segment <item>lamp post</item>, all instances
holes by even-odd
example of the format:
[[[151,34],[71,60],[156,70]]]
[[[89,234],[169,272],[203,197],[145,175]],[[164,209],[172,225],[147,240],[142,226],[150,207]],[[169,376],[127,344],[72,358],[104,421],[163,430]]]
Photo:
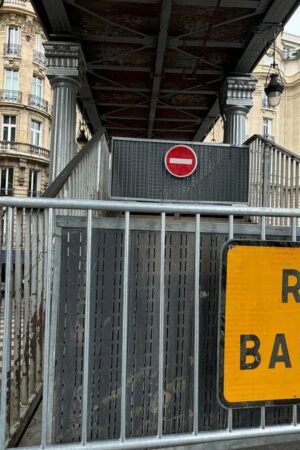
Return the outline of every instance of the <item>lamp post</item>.
[[[265,87],[264,91],[268,99],[268,102],[271,107],[277,107],[280,102],[282,94],[284,90],[284,85],[280,73],[278,66],[275,61],[275,37],[274,35],[273,46],[273,50],[272,57],[273,55],[273,60],[270,66],[268,74],[266,78]]]

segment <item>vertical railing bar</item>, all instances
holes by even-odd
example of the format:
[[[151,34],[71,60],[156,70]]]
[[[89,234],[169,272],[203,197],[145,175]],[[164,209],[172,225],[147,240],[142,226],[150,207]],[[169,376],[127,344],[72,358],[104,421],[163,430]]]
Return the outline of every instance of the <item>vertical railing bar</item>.
[[[53,261],[53,233],[54,229],[53,220],[53,208],[48,209],[47,234],[47,240],[46,244],[47,254],[47,258],[46,267],[47,267],[45,283],[45,322],[44,355],[43,378],[43,393],[42,416],[41,443],[41,447],[44,448],[47,446],[47,439],[49,434],[48,425],[49,424],[48,417],[49,393],[49,366],[50,344],[50,338],[51,326],[50,322],[51,314],[52,279]]]
[[[299,162],[296,163],[295,180],[295,207],[298,208],[299,208]]]
[[[164,300],[164,291],[165,285],[164,281],[165,265],[165,234],[166,214],[162,212],[161,217],[161,225],[160,248],[160,289],[159,312],[159,364],[158,397],[158,438],[161,438],[163,433],[163,414],[164,392],[164,378],[163,374],[164,362]]]
[[[194,308],[195,308],[194,327],[194,399],[193,403],[194,415],[194,422],[193,426],[194,434],[198,434],[199,418],[198,416],[199,412],[199,370],[199,317],[200,307],[199,303],[200,299],[200,214],[196,214],[195,219],[195,300],[194,298],[195,303]]]
[[[123,443],[126,437],[126,396],[127,374],[127,353],[128,331],[128,294],[129,272],[129,255],[130,233],[130,214],[127,210],[125,214],[124,247],[124,258],[123,281],[123,304],[122,327],[122,360],[121,391],[121,417],[120,438]]]
[[[38,210],[38,227],[37,260],[37,321],[37,325],[36,329],[37,333],[36,360],[36,377],[37,387],[39,387],[42,380],[42,352],[43,346],[42,342],[43,330],[43,312],[44,304],[43,297],[44,257],[44,214],[43,210]]]
[[[11,402],[12,410],[12,425],[18,421],[20,414],[20,394],[21,372],[21,356],[22,352],[21,347],[22,338],[21,321],[22,310],[21,306],[22,300],[22,263],[21,258],[22,236],[22,219],[23,213],[22,209],[16,209],[15,236],[15,270],[14,291],[15,293],[13,302],[14,308],[14,335],[13,337],[14,341],[13,370],[12,368],[13,376],[11,381],[12,403]]]
[[[261,240],[265,240],[266,238],[266,216],[262,216],[261,219]]]
[[[298,405],[296,404],[293,405],[292,414],[292,424],[295,426],[297,426],[298,422]]]
[[[4,310],[3,346],[2,363],[1,391],[0,408],[0,449],[4,450],[6,439],[6,428],[7,420],[6,422],[7,408],[7,398],[8,388],[7,390],[8,373],[10,366],[10,353],[11,323],[11,305],[12,283],[12,257],[13,235],[13,208],[9,206],[7,214],[7,239],[6,262],[5,287]]]
[[[83,383],[82,406],[82,443],[84,446],[87,442],[87,437],[89,420],[88,409],[88,397],[89,375],[89,354],[90,322],[90,295],[91,287],[92,243],[92,210],[88,210],[87,217],[87,232],[86,255],[86,277],[85,300],[85,312],[84,335],[84,347],[83,370]]]
[[[295,242],[297,241],[297,217],[293,217],[292,220],[292,241]],[[294,404],[292,410],[292,423],[295,427],[297,425],[298,421],[298,408],[297,404]]]
[[[227,422],[228,422],[227,426],[227,430],[228,432],[232,432],[233,428],[233,411],[230,407],[227,412]]]
[[[230,407],[227,411],[227,423],[228,421],[227,428],[230,433],[231,432],[233,428],[233,413],[231,408]],[[232,215],[229,215],[229,239],[233,239],[234,235],[234,215],[230,214]]]
[[[297,241],[297,217],[293,217],[292,220],[292,241],[295,242]]]
[[[266,218],[267,217],[263,216],[261,218],[261,240],[265,240],[266,238]],[[261,411],[260,424],[262,429],[266,428],[265,427],[265,407],[261,407]]]
[[[266,417],[265,412],[266,414],[266,409],[264,405],[262,408],[261,406],[261,418],[260,416],[261,422],[261,428],[264,429],[265,429],[265,421]]]
[[[233,239],[234,232],[233,234],[234,227],[233,229],[234,225],[234,217],[233,215],[229,215],[229,239]]]
[[[31,212],[31,228],[30,246],[30,258],[31,256],[30,265],[30,273],[31,293],[30,298],[31,302],[30,317],[30,328],[29,351],[30,358],[29,363],[29,395],[34,395],[36,391],[36,329],[37,321],[36,317],[37,299],[37,267],[36,263],[37,259],[37,213],[34,208]]]
[[[23,342],[24,348],[22,365],[21,390],[21,400],[22,406],[26,406],[28,404],[29,388],[29,339],[30,333],[29,324],[30,302],[30,241],[31,237],[30,220],[30,211],[25,209],[24,214],[25,219],[24,232],[25,236],[24,237],[24,312],[23,335]]]

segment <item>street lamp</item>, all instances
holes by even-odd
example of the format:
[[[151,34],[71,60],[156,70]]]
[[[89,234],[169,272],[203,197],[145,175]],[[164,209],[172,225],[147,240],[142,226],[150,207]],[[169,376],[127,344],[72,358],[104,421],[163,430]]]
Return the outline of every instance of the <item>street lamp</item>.
[[[284,88],[283,80],[282,80],[278,66],[275,62],[275,38],[274,36],[273,45],[273,61],[270,65],[269,71],[266,78],[264,91],[268,99],[268,102],[271,107],[276,107],[280,102],[281,98]]]

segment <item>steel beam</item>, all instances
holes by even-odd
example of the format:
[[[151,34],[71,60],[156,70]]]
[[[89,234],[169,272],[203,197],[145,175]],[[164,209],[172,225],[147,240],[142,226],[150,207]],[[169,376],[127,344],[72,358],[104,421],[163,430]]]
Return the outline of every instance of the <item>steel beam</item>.
[[[161,8],[160,25],[160,30],[158,36],[158,41],[154,73],[150,106],[148,126],[148,138],[151,138],[154,124],[157,105],[159,94],[162,73],[163,71],[164,59],[167,46],[167,41],[169,24],[171,15],[172,0],[163,0]]]

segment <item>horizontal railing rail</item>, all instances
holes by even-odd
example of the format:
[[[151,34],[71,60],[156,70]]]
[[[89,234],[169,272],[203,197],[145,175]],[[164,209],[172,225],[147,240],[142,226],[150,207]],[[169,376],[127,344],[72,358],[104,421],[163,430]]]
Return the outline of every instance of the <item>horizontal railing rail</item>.
[[[4,89],[5,90],[0,90],[0,101],[4,101],[17,103],[21,103],[22,101],[22,92],[14,90],[10,90]]]
[[[45,158],[48,160],[50,155],[50,151],[47,149],[35,145],[24,143],[12,141],[0,141],[0,151],[22,153],[28,153]]]
[[[21,46],[17,44],[7,43],[6,42],[3,46],[3,54],[5,55],[21,57]]]
[[[244,445],[246,440],[259,445],[299,439],[300,432],[298,405],[279,406],[280,412],[269,407],[239,410],[224,409],[217,403],[214,378],[207,387],[205,397],[215,404],[210,414],[221,418],[208,428],[202,427],[202,399],[199,394],[206,368],[204,354],[199,347],[205,311],[202,294],[217,307],[219,289],[214,286],[215,298],[204,286],[201,267],[206,264],[203,243],[205,232],[216,236],[218,226],[223,225],[219,247],[215,249],[213,266],[217,268],[221,243],[229,239],[254,239],[259,242],[274,237],[295,242],[300,240],[300,229],[296,226],[300,216],[300,209],[217,205],[85,200],[11,198],[1,197],[0,204],[5,214],[5,228],[8,232],[5,249],[6,279],[4,308],[3,356],[0,413],[0,450],[4,449],[9,439],[13,417],[20,419],[19,405],[27,402],[43,378],[43,398],[39,448],[55,450],[114,450],[174,447],[195,444],[210,444],[212,448],[225,450]],[[172,259],[189,251],[192,279],[188,301],[176,304],[175,313],[186,322],[188,317],[189,353],[185,356],[180,346],[173,360],[181,367],[187,357],[191,373],[180,385],[180,369],[175,377],[179,384],[173,385],[169,379],[166,360],[169,356],[172,335],[168,337],[165,331],[166,316],[176,299],[173,290],[171,303],[168,292]],[[150,302],[155,311],[154,333],[157,338],[150,351],[144,342],[137,344],[144,370],[128,375],[135,367],[129,348],[143,314],[152,314]],[[189,393],[187,426],[172,416],[173,412],[182,418],[182,413],[167,409],[173,396],[181,403],[186,392],[185,385]],[[151,431],[140,427],[131,433],[127,427],[148,408],[151,416]],[[154,284],[147,288],[145,278],[139,278],[139,265],[145,257],[153,259],[149,267],[156,273],[148,277]],[[114,387],[107,397],[101,398],[106,363],[108,369],[107,376],[111,379],[110,371],[117,370],[112,381]],[[147,400],[142,410],[133,410],[137,396],[135,382],[140,382]],[[269,217],[290,218],[292,226],[284,227],[266,226]],[[114,302],[112,319],[109,309],[103,313],[101,300],[107,280],[113,286],[110,291],[106,285],[106,306]],[[85,217],[61,217],[60,210],[84,210]],[[27,337],[31,351],[24,351],[18,339],[23,329],[28,331]],[[111,357],[113,368],[103,360],[101,352],[116,352]],[[174,229],[180,232],[179,240],[172,241],[168,234]],[[112,438],[105,432],[104,424],[111,419]],[[97,217],[99,212],[114,212],[117,217]],[[260,216],[260,225],[248,223],[251,216]],[[209,319],[212,329],[216,328],[215,309]],[[145,385],[151,382],[155,388],[150,397]],[[108,326],[107,336],[99,344],[97,340]],[[111,417],[102,412],[113,403]],[[189,316],[182,311],[183,305],[190,304]],[[209,255],[212,242],[210,234],[206,243]],[[117,327],[112,335],[109,326],[115,321]],[[61,399],[68,395],[74,403],[69,404]],[[75,364],[70,355],[70,350],[79,359]],[[247,425],[253,414],[258,422]],[[212,266],[208,265],[206,275],[212,276]],[[140,289],[141,301],[135,296],[135,289]],[[188,222],[189,246],[185,244]],[[74,331],[74,341],[68,333],[69,327]],[[239,420],[244,414],[247,419],[242,426]],[[134,213],[152,215],[143,219]],[[22,390],[18,391],[20,372]],[[11,342],[15,346],[11,360]],[[26,382],[31,383],[31,390],[27,391]],[[71,302],[67,304],[67,287]],[[178,270],[179,265],[177,260],[173,270]],[[14,330],[10,327],[14,314]],[[91,434],[91,427],[95,427],[95,436]],[[105,269],[109,257],[111,266]],[[41,348],[41,333],[45,338]],[[215,358],[216,347],[210,356]],[[214,275],[217,284],[218,269]],[[242,234],[241,226],[248,230]],[[210,342],[216,340],[209,334]],[[100,358],[95,366],[95,356]],[[98,432],[105,434],[99,439]],[[17,222],[13,228],[14,215]]]

